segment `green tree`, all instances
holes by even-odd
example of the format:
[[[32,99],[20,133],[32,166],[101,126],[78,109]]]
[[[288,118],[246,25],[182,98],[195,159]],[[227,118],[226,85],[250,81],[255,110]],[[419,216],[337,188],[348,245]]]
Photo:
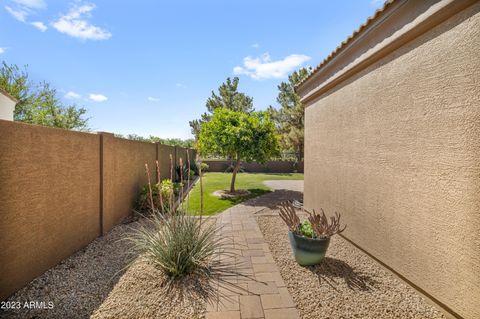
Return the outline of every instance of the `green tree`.
[[[21,70],[17,65],[9,65],[3,62],[0,71],[0,87],[18,100],[17,104],[14,111],[14,120],[28,123],[73,130],[88,131],[88,118],[83,118],[86,112],[86,108],[79,108],[75,105],[64,105],[58,97],[55,89],[51,87],[48,83],[42,82],[36,85],[33,84],[29,81],[27,69]]]
[[[230,192],[235,192],[235,180],[242,161],[256,161],[260,163],[264,163],[272,157],[278,155],[279,151],[278,137],[276,133],[275,125],[270,119],[267,113],[258,112],[246,113],[238,111],[234,111],[224,108],[216,108],[210,121],[202,123],[198,144],[199,151],[203,154],[211,154],[225,156],[231,158],[235,162],[233,170],[230,188]]]
[[[147,138],[136,134],[129,134],[125,136],[121,134],[115,134],[116,137],[145,142],[156,143],[164,144],[165,145],[178,146],[186,148],[193,148],[195,144],[195,140],[193,139],[185,139],[185,140],[178,138],[162,138],[151,135]]]
[[[284,151],[293,151],[296,155],[298,161],[303,160],[304,148],[304,107],[295,91],[295,86],[311,72],[311,69],[301,68],[301,69],[292,73],[289,77],[287,82],[282,82],[278,87],[279,93],[277,97],[277,102],[281,105],[278,110],[270,106],[268,112],[274,121],[279,133],[281,137],[281,146]]]
[[[198,138],[202,123],[209,121],[214,111],[219,108],[225,108],[234,111],[248,113],[253,112],[253,99],[244,93],[238,92],[239,77],[234,77],[232,82],[229,76],[225,82],[221,84],[218,90],[218,95],[213,90],[211,97],[207,99],[206,106],[208,112],[201,115],[201,119],[195,120],[189,122],[192,130],[192,134],[198,139]]]

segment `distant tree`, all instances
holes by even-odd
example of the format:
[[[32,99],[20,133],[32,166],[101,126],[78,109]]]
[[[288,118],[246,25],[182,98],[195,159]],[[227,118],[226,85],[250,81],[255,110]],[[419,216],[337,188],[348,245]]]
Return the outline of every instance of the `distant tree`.
[[[278,137],[276,133],[275,125],[270,119],[267,113],[258,112],[246,113],[238,111],[234,111],[224,108],[218,108],[214,110],[212,118],[207,122],[202,123],[201,129],[198,142],[198,149],[203,155],[210,154],[225,156],[230,158],[235,162],[230,187],[230,192],[235,192],[235,185],[236,175],[240,167],[242,161],[256,161],[260,163],[264,163],[272,157],[278,155],[279,151]]]
[[[193,148],[195,145],[195,140],[193,139],[187,139],[183,140],[179,138],[162,138],[150,135],[149,137],[145,137],[135,134],[129,134],[125,136],[121,134],[115,134],[116,137],[125,138],[127,139],[139,141],[151,143],[158,143],[166,145],[177,146],[183,147],[186,148]]]
[[[198,139],[199,134],[202,123],[207,122],[211,117],[214,111],[219,108],[225,108],[234,111],[248,113],[253,112],[253,99],[244,93],[238,92],[239,77],[234,77],[233,81],[228,77],[225,82],[221,84],[218,90],[218,94],[212,91],[211,97],[207,99],[206,106],[208,112],[202,114],[201,119],[195,120],[189,122],[193,135]]]
[[[14,111],[14,120],[28,123],[73,130],[84,131],[88,131],[88,118],[84,117],[86,110],[85,108],[78,108],[75,104],[69,105],[64,105],[57,95],[57,91],[46,82],[42,82],[36,85],[32,84],[28,78],[28,73],[26,69],[22,70],[16,65],[9,65],[3,62],[0,71],[0,87],[18,100],[17,104]]]
[[[281,146],[284,151],[292,151],[296,154],[298,162],[303,159],[304,149],[304,107],[295,91],[295,86],[303,80],[311,71],[311,69],[301,68],[301,69],[292,73],[289,77],[287,82],[282,82],[278,87],[279,93],[277,97],[277,102],[281,105],[278,110],[270,106],[268,112],[274,121],[279,133],[281,137]]]

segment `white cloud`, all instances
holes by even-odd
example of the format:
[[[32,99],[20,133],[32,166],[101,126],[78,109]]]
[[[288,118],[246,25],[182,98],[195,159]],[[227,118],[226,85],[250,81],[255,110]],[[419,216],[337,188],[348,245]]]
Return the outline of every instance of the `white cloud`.
[[[73,91],[71,91],[67,92],[64,96],[64,98],[69,99],[78,99],[82,96],[81,95]]]
[[[162,99],[153,97],[148,97],[148,99],[147,97],[148,101],[154,102],[158,102]]]
[[[82,5],[74,5],[67,14],[62,16],[56,21],[50,24],[58,31],[66,34],[70,36],[84,40],[104,40],[109,39],[112,35],[109,31],[93,25],[85,18],[90,17],[90,12],[97,7],[93,4],[84,4]]]
[[[89,99],[94,102],[103,102],[108,100],[109,99],[105,96],[101,94],[89,94]]]
[[[30,8],[36,9],[40,9],[46,7],[46,3],[42,0],[12,0],[19,5],[24,6]]]
[[[48,28],[44,23],[40,21],[28,22],[27,17],[32,14],[36,14],[37,9],[43,9],[46,5],[43,0],[12,0],[16,3],[15,8],[5,6],[5,8],[15,19],[21,22],[30,24],[42,32],[45,32]]]
[[[261,46],[257,43],[255,43],[251,45],[252,48],[256,48],[256,49],[260,47]]]
[[[44,23],[40,21],[35,21],[37,22],[31,22],[30,24],[42,32],[45,32],[48,28]]]
[[[185,84],[179,83],[174,84],[177,86],[175,87],[186,88],[187,86]]]
[[[5,53],[6,49],[7,48],[1,48],[0,46],[0,54],[1,54]]]
[[[273,78],[275,79],[286,78],[290,72],[301,66],[305,62],[311,59],[309,56],[296,54],[292,54],[280,60],[272,61],[270,56],[268,53],[264,53],[261,57],[255,58],[248,56],[243,59],[243,66],[236,66],[233,70],[236,75],[244,74],[256,80],[269,79]]]
[[[8,6],[5,6],[6,11],[13,17],[17,20],[21,22],[26,22],[26,17],[28,16],[28,12],[24,11],[26,10],[18,9],[14,9]]]

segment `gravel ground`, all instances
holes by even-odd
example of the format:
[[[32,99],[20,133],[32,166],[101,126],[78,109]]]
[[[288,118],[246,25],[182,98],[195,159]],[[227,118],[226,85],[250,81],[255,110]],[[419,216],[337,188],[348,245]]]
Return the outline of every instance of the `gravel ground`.
[[[283,277],[302,318],[370,318],[374,319],[405,318],[445,318],[442,313],[428,303],[413,289],[388,272],[375,261],[339,236],[332,237],[326,259],[319,265],[306,267],[300,266],[296,263],[292,254],[287,235],[288,228],[278,216],[270,216],[263,211],[263,215],[257,217],[257,221]]]
[[[10,301],[36,301],[53,302],[53,309],[40,309],[33,310],[23,309],[6,312],[0,312],[0,317],[4,318],[87,318],[99,306],[123,273],[129,262],[128,251],[128,243],[124,241],[117,241],[128,232],[129,227],[134,227],[135,223],[127,225],[120,225],[114,228],[105,236],[98,238],[86,247],[35,279],[8,299]]]
[[[154,267],[146,263],[135,262],[122,277],[112,291],[90,318],[105,318],[203,318],[206,309],[207,289],[208,283],[197,278],[193,277],[183,279],[176,288],[167,291],[163,286],[165,279],[164,275]]]
[[[148,264],[141,262],[141,257],[131,255],[130,243],[121,239],[126,237],[132,228],[138,227],[139,222],[115,226],[106,236],[98,238],[85,248],[62,262],[34,280],[7,300],[19,302],[23,305],[25,301],[42,301],[46,303],[53,302],[53,309],[23,309],[12,311],[0,310],[0,318],[148,318],[152,317],[161,318],[195,318],[203,316],[206,307],[204,299],[208,291],[208,283],[194,278],[186,278],[183,282],[184,289],[175,289],[167,293],[163,287],[165,279],[161,272]]]

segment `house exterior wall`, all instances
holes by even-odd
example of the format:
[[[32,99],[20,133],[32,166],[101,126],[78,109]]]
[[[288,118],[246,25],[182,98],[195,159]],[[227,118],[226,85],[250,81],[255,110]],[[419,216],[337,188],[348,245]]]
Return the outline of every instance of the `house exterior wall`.
[[[4,120],[13,121],[14,111],[15,106],[16,104],[13,100],[13,99],[8,96],[1,91],[0,92],[0,119]]]
[[[480,2],[472,0],[467,6],[421,34],[401,44],[396,49],[327,89],[315,98],[310,92],[343,71],[338,70],[323,78],[321,74],[298,89],[306,105],[305,150],[305,205],[307,209],[324,208],[327,213],[340,212],[344,223],[348,225],[344,236],[425,292],[449,311],[465,318],[480,318],[480,50]],[[458,5],[467,1],[430,1],[432,6],[450,3]],[[362,62],[361,54],[342,67],[348,68]],[[389,34],[382,42],[386,44],[395,34]],[[411,1],[406,5],[418,5],[419,1]],[[388,28],[389,21],[385,20],[383,28]]]

